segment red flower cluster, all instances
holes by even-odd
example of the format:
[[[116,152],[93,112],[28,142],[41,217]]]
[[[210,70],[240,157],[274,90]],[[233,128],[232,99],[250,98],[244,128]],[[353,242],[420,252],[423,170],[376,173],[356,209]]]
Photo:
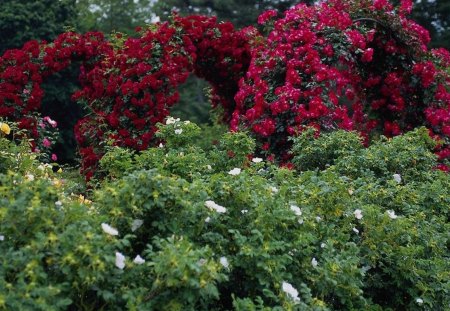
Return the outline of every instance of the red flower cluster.
[[[139,37],[106,41],[101,33],[76,34],[71,32],[62,34],[52,43],[29,41],[22,49],[7,51],[0,59],[0,116],[19,121],[21,127],[29,129],[33,137],[38,137],[35,113],[39,111],[43,92],[40,85],[45,77],[65,68],[73,61],[81,61],[81,89],[74,94],[73,99],[88,105],[92,113],[77,123],[75,131],[82,159],[82,171],[89,178],[95,174],[96,166],[105,151],[103,142],[108,141],[116,145],[142,150],[153,144],[156,125],[167,117],[170,109],[178,100],[177,86],[192,72],[210,82],[213,89],[212,104],[224,107],[224,120],[229,121],[231,130],[237,130],[239,126],[251,129],[269,158],[277,158],[289,166],[289,137],[297,134],[307,126],[314,126],[318,132],[338,129],[357,130],[369,141],[372,136],[381,133],[392,136],[425,124],[433,136],[444,141],[437,153],[443,159],[450,158],[450,108],[449,77],[445,70],[450,64],[450,53],[443,49],[428,51],[426,47],[430,37],[425,30],[405,17],[411,10],[411,0],[403,0],[397,9],[386,0],[363,1],[345,0],[331,0],[311,6],[300,4],[285,12],[284,17],[277,19],[278,12],[266,11],[257,21],[271,30],[265,38],[253,27],[237,30],[229,23],[217,23],[215,18],[199,16],[182,17],[174,16],[172,23],[158,23],[146,29],[139,28]]]
[[[231,23],[227,22],[218,24],[215,17],[190,16],[188,17],[175,17],[175,27],[181,27],[186,36],[185,41],[193,45],[192,48],[195,57],[193,70],[195,74],[199,77],[203,78],[211,84],[212,88],[212,104],[214,107],[219,105],[223,107],[224,111],[224,120],[228,122],[235,108],[234,97],[238,90],[238,82],[245,74],[250,63],[250,47],[248,35],[254,28],[248,28],[241,31],[236,31]]]
[[[109,43],[105,40],[103,34],[97,32],[87,33],[83,35],[68,32],[60,35],[51,43],[32,41],[26,43],[22,49],[8,50],[0,59],[0,115],[11,120],[18,122],[20,128],[28,130],[32,138],[39,142],[39,115],[42,99],[44,94],[41,85],[44,78],[65,68],[74,60],[79,60],[83,62],[83,68],[91,68],[109,56],[113,50]]]
[[[234,123],[240,122],[252,130],[269,155],[273,154],[283,161],[289,160],[289,136],[295,135],[307,126],[315,127],[318,131],[329,131],[337,129],[357,130],[368,140],[374,135],[382,133],[388,136],[398,135],[415,127],[425,125],[444,142],[444,150],[448,150],[450,125],[449,114],[450,105],[447,74],[434,63],[441,62],[441,68],[448,68],[448,52],[442,49],[434,52],[434,57],[425,49],[430,37],[425,30],[405,17],[411,9],[411,1],[402,0],[401,7],[397,9],[386,0],[360,2],[332,0],[312,6],[300,4],[285,12],[284,17],[272,22],[273,26],[263,44],[255,45],[252,51],[252,60],[245,78],[240,81],[240,88],[235,98],[237,104]],[[266,12],[259,20],[263,23],[274,15]],[[450,153],[440,151],[444,159]]]
[[[97,136],[111,141],[116,145],[129,147],[138,150],[145,149],[154,142],[154,134],[157,130],[156,124],[163,121],[169,114],[170,109],[178,100],[177,86],[185,81],[192,70],[211,83],[215,97],[219,99],[226,111],[234,111],[233,97],[237,91],[238,81],[244,74],[250,60],[249,46],[243,35],[234,29],[230,23],[217,23],[215,18],[193,16],[184,18],[176,16],[173,23],[162,23],[153,28],[141,31],[139,38],[130,38],[108,58],[83,75],[84,87],[74,95],[74,100],[87,102],[95,113],[95,118],[90,118],[89,123],[97,123],[96,128],[102,128],[104,132],[94,135],[89,131],[82,131],[78,134],[87,136],[79,141],[88,157],[89,161],[83,161],[85,170],[94,165],[92,159],[101,157],[102,153]]]
[[[250,61],[249,45],[245,32],[235,31],[231,23],[217,23],[215,18],[192,16],[187,18],[175,17],[173,23],[161,23],[147,29],[140,29],[140,38],[129,38],[120,44],[108,43],[100,33],[89,33],[85,35],[70,33],[61,34],[54,42],[49,44],[33,41],[26,44],[23,49],[7,52],[0,61],[0,115],[20,122],[22,127],[31,130],[33,138],[38,136],[34,113],[39,110],[43,93],[40,86],[44,77],[63,69],[76,60],[82,60],[80,81],[83,87],[72,96],[74,100],[88,105],[93,113],[78,122],[75,131],[82,159],[82,171],[89,179],[95,172],[97,163],[104,153],[103,141],[108,140],[115,145],[124,146],[139,150],[146,149],[153,141],[157,123],[162,122],[169,114],[169,110],[178,100],[177,86],[185,81],[191,71],[211,82],[216,105],[221,102],[229,116],[234,109],[234,96],[238,88],[238,82],[245,72]]]

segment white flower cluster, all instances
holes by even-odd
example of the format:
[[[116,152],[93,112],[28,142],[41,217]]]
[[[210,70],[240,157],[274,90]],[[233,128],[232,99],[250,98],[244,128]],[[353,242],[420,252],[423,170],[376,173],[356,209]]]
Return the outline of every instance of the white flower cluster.
[[[300,216],[302,215],[302,212],[300,208],[296,205],[290,205],[290,209],[294,212],[295,215]]]
[[[115,263],[116,267],[120,269],[124,269],[125,265],[125,257],[122,253],[118,252],[116,252],[115,255]]]
[[[290,210],[297,216],[301,216],[302,214],[302,212],[300,208],[296,205],[295,204],[291,204],[290,206]],[[303,224],[304,221],[301,217],[300,219],[299,217],[298,222],[300,225]]]
[[[126,258],[122,253],[118,252],[116,252],[115,255],[115,263],[116,267],[122,270],[124,269],[125,265]],[[139,255],[137,255],[132,262],[138,265],[144,264],[145,262],[145,260]]]
[[[387,212],[388,216],[392,219],[396,219],[398,216],[394,213],[396,212],[392,210],[388,210]]]
[[[295,302],[299,302],[300,300],[300,298],[298,296],[299,293],[298,292],[290,283],[286,282],[283,281],[282,286],[282,290]]]
[[[124,255],[122,253],[118,252],[116,252],[116,259],[115,264],[118,269],[123,270],[124,267],[125,269],[125,263],[126,259]],[[145,259],[138,255],[134,258],[133,263],[135,263],[137,265],[141,265],[145,263]]]
[[[25,177],[26,181],[34,181],[35,178],[34,175],[30,174],[26,174]]]
[[[144,221],[140,219],[134,219],[132,223],[131,229],[133,233],[134,232],[138,229],[143,225]]]
[[[105,223],[102,223],[101,226],[104,232],[110,235],[115,236],[119,234],[118,230]]]
[[[182,134],[183,130],[184,129],[180,128],[179,129],[180,125],[178,122],[180,122],[180,118],[176,118],[176,119],[170,116],[166,119],[166,125],[170,125],[174,124],[176,128],[175,129],[174,131],[176,135],[178,135]],[[187,124],[191,123],[189,122],[191,121],[185,121],[182,123]]]
[[[139,255],[137,255],[133,261],[135,264],[141,264],[145,263],[145,260]]]
[[[395,174],[394,173],[393,178],[396,182],[400,184],[402,181],[401,175],[399,174]]]
[[[222,266],[227,269],[229,267],[229,263],[227,258],[225,257],[220,257],[219,261]]]
[[[354,214],[355,218],[359,220],[363,218],[362,211],[360,209],[356,209],[354,212]]]
[[[176,118],[176,119],[170,116],[166,119],[166,125],[168,125],[175,124],[175,123],[180,121],[180,118]]]
[[[52,166],[51,165],[46,163],[47,164],[41,164],[38,166],[37,167],[38,170],[42,172],[45,172],[47,169],[48,171],[52,169]]]
[[[241,173],[241,169],[239,168],[234,168],[227,173],[234,176],[235,176],[240,174]]]
[[[223,213],[227,212],[227,209],[224,207],[218,204],[211,200],[207,200],[206,202],[205,200],[205,206],[211,210],[213,210],[217,212],[218,213]]]
[[[123,254],[119,252],[115,252],[115,266],[120,269],[122,270],[125,268],[125,264],[126,258]],[[114,236],[118,235],[119,234],[118,230],[105,223],[102,223],[101,226],[103,231],[108,234]],[[134,231],[141,227],[143,223],[143,220],[139,219],[135,219],[132,224],[132,231]],[[139,265],[145,263],[145,260],[139,255],[137,255],[132,262]]]
[[[263,159],[258,157],[256,157],[252,159],[252,162],[257,163],[259,163],[263,161]]]

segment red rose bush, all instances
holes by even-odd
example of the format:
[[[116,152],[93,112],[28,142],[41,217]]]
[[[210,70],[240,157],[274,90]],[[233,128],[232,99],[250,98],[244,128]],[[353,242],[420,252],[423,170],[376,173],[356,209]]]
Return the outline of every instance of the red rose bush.
[[[77,34],[70,32],[62,34],[51,43],[30,41],[21,49],[7,51],[0,59],[0,116],[18,122],[22,128],[28,129],[31,137],[38,138],[38,118],[43,92],[40,85],[46,77],[63,69],[73,62],[80,62],[82,88],[72,96],[75,101],[88,107],[89,114],[77,123],[75,131],[82,159],[82,171],[89,179],[94,173],[107,144],[143,150],[159,141],[155,138],[156,124],[163,122],[179,97],[177,88],[192,73],[207,80],[212,86],[212,105],[224,108],[223,120],[230,123],[230,130],[249,129],[257,139],[261,154],[290,166],[292,138],[308,127],[314,127],[318,133],[342,129],[359,131],[367,144],[378,135],[395,136],[424,125],[429,129],[430,135],[441,142],[435,153],[443,160],[450,158],[450,110],[449,75],[450,53],[444,49],[428,50],[429,35],[426,30],[407,18],[411,10],[411,1],[403,0],[398,8],[385,0],[365,1],[331,1],[312,5],[298,4],[279,17],[279,13],[272,10],[263,13],[258,19],[262,32],[253,27],[236,30],[231,23],[217,23],[215,18],[201,16],[173,17],[170,22],[158,23],[138,31],[138,37],[125,39],[118,35],[110,42],[100,33]]]
[[[315,127],[318,133],[322,131],[329,132],[337,129],[356,130],[368,141],[375,136],[382,134],[390,137],[403,133],[421,125],[427,125],[431,135],[443,141],[439,154],[443,158],[448,158],[450,95],[448,91],[449,75],[445,72],[450,60],[448,51],[442,49],[429,51],[426,46],[429,41],[428,31],[406,18],[411,8],[411,1],[403,1],[399,8],[394,7],[386,1],[330,1],[312,6],[300,4],[285,12],[283,18],[275,19],[271,11],[260,16],[259,22],[271,30],[266,38],[260,38],[265,41],[252,48],[252,60],[245,79],[241,80],[239,91],[235,97],[237,106],[234,116],[258,137],[262,147],[270,155],[274,155],[284,162],[289,160],[290,136],[295,136],[307,127]]]

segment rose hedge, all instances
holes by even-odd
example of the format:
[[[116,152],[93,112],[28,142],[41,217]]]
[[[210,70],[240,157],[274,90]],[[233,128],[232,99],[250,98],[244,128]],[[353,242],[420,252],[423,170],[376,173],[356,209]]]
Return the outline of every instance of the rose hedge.
[[[86,74],[85,87],[73,97],[77,100],[86,102],[95,114],[82,124],[77,131],[77,139],[84,148],[81,150],[83,157],[86,168],[93,168],[90,159],[100,158],[104,152],[98,138],[103,136],[103,140],[111,140],[114,145],[124,146],[139,150],[147,149],[150,143],[155,143],[156,123],[161,122],[169,115],[170,107],[178,101],[177,86],[185,81],[191,71],[209,81],[213,86],[214,98],[222,100],[225,113],[229,113],[235,108],[232,104],[233,96],[237,89],[237,81],[243,74],[249,61],[248,45],[243,33],[234,30],[230,23],[217,24],[215,18],[194,16],[186,18],[176,17],[172,24],[166,23],[141,31],[141,37],[124,41],[118,48],[112,57]]]
[[[113,51],[111,46],[101,33],[89,33],[81,35],[69,32],[60,35],[51,43],[32,41],[26,43],[22,49],[8,50],[0,59],[0,116],[18,122],[20,128],[28,130],[30,137],[34,139],[33,143],[33,150],[38,151],[42,146],[43,137],[41,123],[39,115],[43,93],[41,85],[44,78],[65,68],[74,60],[82,60],[82,70],[88,70],[95,67],[105,58],[109,58]]]
[[[378,135],[395,136],[421,125],[428,126],[431,135],[443,141],[438,153],[442,159],[449,158],[450,112],[449,73],[450,53],[443,49],[429,51],[426,46],[430,40],[427,31],[405,17],[411,11],[411,1],[401,1],[401,7],[394,7],[385,0],[371,1],[329,1],[312,6],[300,4],[285,12],[281,18],[276,19],[276,12],[269,11],[260,16],[259,21],[268,31],[267,37],[259,37],[252,50],[252,61],[236,95],[237,109],[234,115],[255,133],[267,155],[273,154],[283,161],[288,161],[290,145],[288,138],[296,135],[307,126],[313,126],[319,131],[329,132],[337,129],[356,130],[368,141]]]
[[[94,173],[97,161],[105,153],[101,141],[110,140],[115,145],[125,146],[138,150],[146,149],[153,140],[157,122],[161,122],[168,116],[170,107],[178,101],[177,86],[185,81],[191,71],[209,81],[213,87],[213,97],[215,105],[221,102],[225,112],[224,120],[229,120],[234,107],[233,97],[237,90],[238,81],[247,69],[250,59],[249,47],[245,32],[235,31],[230,23],[217,23],[215,18],[193,16],[188,18],[174,17],[173,22],[157,24],[146,29],[139,29],[139,37],[126,40],[119,35],[111,42],[106,42],[100,33],[89,33],[85,35],[70,33],[63,34],[50,44],[33,41],[26,44],[23,49],[8,51],[0,60],[1,73],[0,78],[0,115],[10,119],[19,121],[21,127],[30,130],[32,137],[38,137],[37,126],[33,112],[38,112],[43,94],[40,85],[44,77],[65,68],[74,60],[83,60],[80,80],[84,87],[73,95],[73,99],[89,107],[90,114],[80,121],[75,130],[82,158],[82,170],[89,179]]]
[[[428,32],[406,17],[411,9],[411,0],[401,1],[400,7],[395,7],[386,0],[356,0],[334,1],[309,6],[300,4],[285,12],[280,19],[275,11],[264,12],[258,20],[267,35],[262,34],[252,27],[236,31],[230,23],[217,23],[214,18],[198,16],[182,17],[174,16],[171,22],[157,24],[139,30],[139,37],[127,39],[117,35],[109,42],[99,33],[78,34],[64,33],[51,43],[28,42],[22,49],[8,51],[0,59],[0,116],[20,122],[20,126],[30,130],[32,138],[38,136],[35,112],[39,111],[43,93],[40,87],[43,78],[65,68],[73,61],[82,60],[80,80],[83,86],[72,98],[90,108],[90,113],[74,128],[82,159],[82,170],[88,179],[93,176],[108,144],[143,150],[160,141],[155,139],[156,123],[162,122],[178,99],[177,86],[185,81],[190,71],[212,83],[212,105],[223,107],[223,117],[233,131],[243,128],[250,129],[257,139],[260,152],[291,167],[290,137],[297,136],[307,125],[326,132],[338,129],[357,130],[365,139],[365,144],[380,134],[395,136],[424,124],[440,143],[436,151],[442,161],[450,157],[450,108],[449,77],[450,53],[443,49],[429,51],[426,46],[429,40]],[[444,163],[439,168],[449,169]]]

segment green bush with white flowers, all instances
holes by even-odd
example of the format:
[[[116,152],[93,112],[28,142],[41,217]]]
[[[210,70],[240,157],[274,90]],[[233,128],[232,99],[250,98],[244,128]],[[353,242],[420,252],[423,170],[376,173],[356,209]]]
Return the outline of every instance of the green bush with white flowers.
[[[0,310],[380,310],[448,310],[450,306],[450,256],[449,251],[450,175],[436,169],[435,144],[423,128],[389,140],[382,138],[365,149],[356,133],[338,131],[315,138],[312,132],[306,131],[293,140],[293,170],[278,167],[254,154],[255,142],[245,133],[226,133],[206,149],[204,139],[212,136],[192,123],[169,118],[168,125],[159,125],[160,146],[138,152],[112,146],[98,165],[103,178],[85,188],[78,185],[79,177],[68,169],[57,170],[48,164],[39,164],[25,143],[6,135],[1,136],[0,209]]]

